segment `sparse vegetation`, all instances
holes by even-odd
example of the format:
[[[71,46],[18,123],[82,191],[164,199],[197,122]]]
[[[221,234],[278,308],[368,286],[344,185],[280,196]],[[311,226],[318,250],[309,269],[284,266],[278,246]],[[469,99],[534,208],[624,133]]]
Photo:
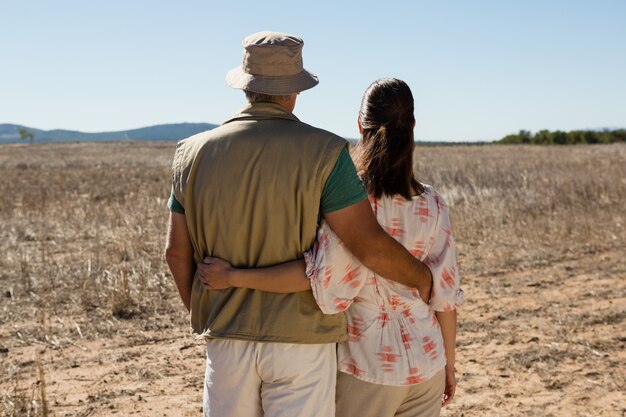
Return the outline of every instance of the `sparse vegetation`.
[[[541,130],[533,134],[529,131],[525,130],[521,130],[516,134],[511,134],[506,136],[497,142],[504,144],[527,144],[550,145],[594,144],[604,144],[626,142],[626,129],[615,129],[613,130],[607,129],[605,130],[578,130],[566,132],[562,131],[558,131]]]
[[[88,416],[148,414],[194,416],[200,412],[204,367],[202,345],[188,337],[186,315],[162,258],[169,191],[169,171],[174,143],[37,144],[31,146],[3,145],[0,152],[0,416]],[[442,415],[491,416],[503,414],[519,416],[623,415],[625,355],[624,323],[626,299],[626,217],[626,145],[616,144],[604,146],[557,147],[497,146],[417,147],[416,167],[418,178],[438,188],[451,207],[467,301],[460,313],[457,398]]]
[[[25,128],[21,127],[18,130],[20,140],[28,140],[30,144],[32,144],[34,140],[35,135],[31,132]]]

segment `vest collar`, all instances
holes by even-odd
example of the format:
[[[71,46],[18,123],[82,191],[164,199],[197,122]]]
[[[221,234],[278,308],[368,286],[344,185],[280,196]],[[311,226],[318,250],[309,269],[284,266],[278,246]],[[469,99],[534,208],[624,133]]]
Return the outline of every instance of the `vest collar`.
[[[299,121],[299,119],[292,113],[280,105],[272,103],[259,102],[261,103],[255,103],[249,104],[233,117],[222,124],[226,124],[238,120],[257,120],[280,119],[285,119]]]

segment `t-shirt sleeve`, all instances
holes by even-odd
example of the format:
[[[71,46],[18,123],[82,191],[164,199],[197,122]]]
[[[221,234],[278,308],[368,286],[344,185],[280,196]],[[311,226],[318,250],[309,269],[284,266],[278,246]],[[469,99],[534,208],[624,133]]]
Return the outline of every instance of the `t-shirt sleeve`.
[[[339,210],[365,200],[368,196],[364,187],[357,174],[355,166],[348,152],[347,148],[344,147],[340,153],[336,163],[323,189],[321,200],[321,213],[324,214]]]
[[[438,214],[434,242],[424,262],[430,269],[433,277],[433,289],[430,304],[431,308],[436,311],[449,311],[459,308],[463,301],[463,291],[460,285],[460,277],[456,257],[456,248],[452,233],[448,207],[444,200],[440,195],[436,194],[434,197],[437,204]]]
[[[167,205],[170,210],[170,211],[182,214],[185,214],[185,210],[184,208],[179,202],[176,198],[173,191],[172,191],[169,199]]]
[[[306,274],[310,281],[313,294],[318,305],[324,314],[336,314],[346,310],[367,282],[368,276],[372,274],[345,246],[326,222],[322,221],[317,234],[317,238],[312,248],[304,254],[306,265]]]

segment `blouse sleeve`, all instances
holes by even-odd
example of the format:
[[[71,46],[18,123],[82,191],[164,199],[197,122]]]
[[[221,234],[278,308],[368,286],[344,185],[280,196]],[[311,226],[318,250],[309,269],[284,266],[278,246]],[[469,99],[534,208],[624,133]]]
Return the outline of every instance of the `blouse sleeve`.
[[[368,270],[345,246],[324,220],[323,220],[317,235],[317,240],[311,249],[305,253],[306,273],[310,281],[313,294],[320,309],[326,314],[336,314],[347,309],[366,283]]]
[[[462,304],[463,300],[463,291],[460,286],[460,277],[456,257],[456,249],[454,240],[452,236],[451,225],[448,207],[443,198],[439,195],[435,193],[434,197],[437,205],[438,213],[433,243],[424,262],[431,270],[433,278],[433,291],[430,302],[430,305],[433,310],[442,312],[454,310]]]

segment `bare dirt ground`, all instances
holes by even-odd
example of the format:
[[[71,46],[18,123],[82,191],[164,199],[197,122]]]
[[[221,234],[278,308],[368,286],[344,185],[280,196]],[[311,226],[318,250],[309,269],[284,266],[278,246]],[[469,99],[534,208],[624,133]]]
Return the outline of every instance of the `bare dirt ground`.
[[[165,205],[169,192],[169,164],[174,151],[171,143],[114,143],[106,144],[5,145],[0,147],[0,416],[200,416],[204,366],[203,345],[188,334],[186,316],[161,255],[167,216]],[[451,207],[466,300],[460,311],[457,362],[458,391],[454,402],[444,410],[443,416],[626,416],[626,227],[626,145],[555,147],[489,146],[417,147],[415,168],[419,178],[440,190]]]

